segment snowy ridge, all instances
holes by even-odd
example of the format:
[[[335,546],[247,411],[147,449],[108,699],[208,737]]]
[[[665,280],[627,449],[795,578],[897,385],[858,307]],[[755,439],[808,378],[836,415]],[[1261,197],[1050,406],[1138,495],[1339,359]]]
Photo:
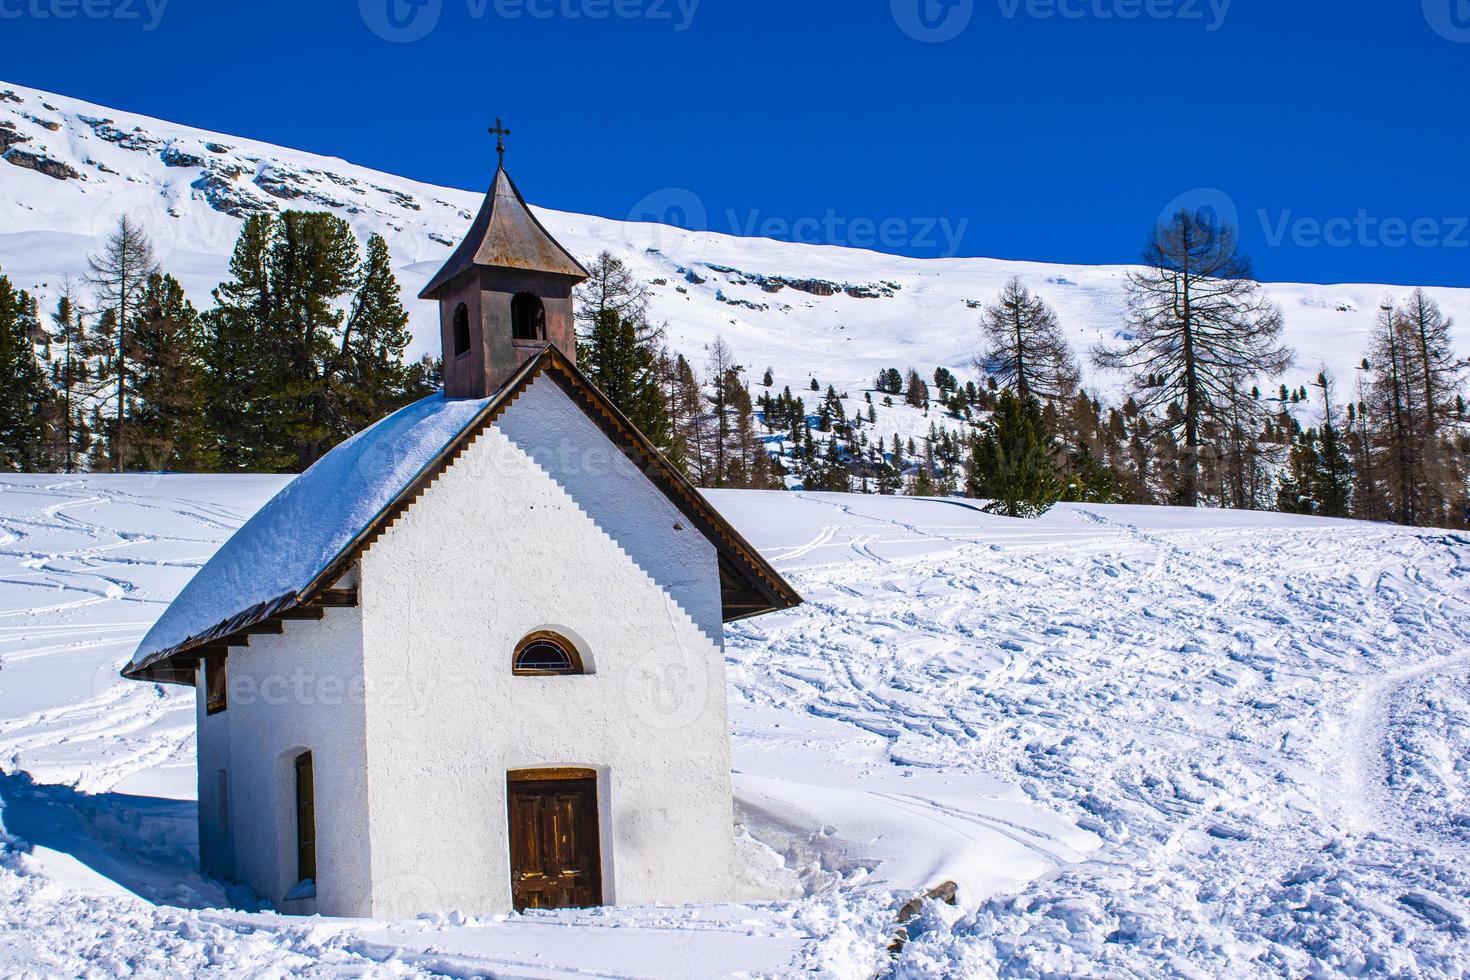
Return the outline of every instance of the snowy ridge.
[[[439,188],[318,155],[177,125],[0,81],[0,268],[50,305],[63,277],[78,279],[121,213],[138,219],[155,239],[163,264],[181,280],[197,306],[209,305],[209,291],[221,281],[244,215],[293,207],[334,212],[350,222],[360,236],[380,232],[389,243],[415,330],[414,353],[438,352],[438,322],[432,305],[412,300],[468,227],[484,193]],[[1082,353],[1122,327],[1125,266],[1080,266],[973,258],[918,260],[851,248],[795,244],[682,229],[643,220],[699,204],[688,190],[668,188],[646,195],[626,222],[538,209],[537,216],[572,253],[585,261],[605,248],[624,259],[652,289],[652,316],[668,321],[670,346],[703,365],[707,345],[721,333],[755,378],[770,365],[778,383],[800,391],[811,376],[859,395],[882,367],[917,368],[927,376],[939,365],[971,378],[980,303],[992,301],[1006,279],[1017,275],[1056,308],[1074,346]],[[1323,363],[1350,380],[1380,304],[1409,291],[1399,286],[1270,284],[1267,292],[1285,310],[1288,342],[1300,352],[1298,367],[1283,380],[1294,387],[1311,379]],[[1470,355],[1470,289],[1428,290],[1461,325],[1459,349]],[[921,436],[928,424],[899,409],[887,412],[879,430]],[[535,174],[518,172],[519,184],[535,198]],[[1090,382],[1111,390],[1118,378],[1096,375]],[[1140,215],[1140,243],[1152,215]]]
[[[727,647],[736,790],[754,904],[540,914],[502,919],[453,914],[396,922],[294,920],[269,913],[193,872],[193,696],[118,680],[115,670],[194,569],[283,484],[284,477],[7,477],[0,481],[0,885],[0,973],[186,975],[222,965],[239,972],[674,977],[723,975],[914,976],[1073,975],[1104,976],[1463,975],[1470,919],[1470,539],[1443,532],[1240,512],[1064,505],[1037,522],[1010,521],[942,500],[716,491],[709,497],[809,600],[796,610],[731,625]],[[961,883],[960,906],[926,908],[897,964],[886,957],[897,902],[947,879]]]

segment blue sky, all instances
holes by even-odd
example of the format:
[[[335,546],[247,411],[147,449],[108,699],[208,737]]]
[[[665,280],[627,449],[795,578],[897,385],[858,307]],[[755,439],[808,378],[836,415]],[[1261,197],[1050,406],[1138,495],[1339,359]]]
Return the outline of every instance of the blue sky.
[[[0,77],[213,130],[268,140],[447,185],[480,189],[493,169],[493,141],[484,131],[498,114],[508,119],[511,169],[534,204],[619,218],[665,214],[723,232],[766,231],[797,240],[866,244],[910,255],[958,254],[1083,263],[1133,262],[1158,214],[1176,200],[1236,215],[1258,275],[1268,280],[1397,282],[1470,286],[1470,135],[1465,109],[1470,83],[1470,0],[481,0],[0,0]]]

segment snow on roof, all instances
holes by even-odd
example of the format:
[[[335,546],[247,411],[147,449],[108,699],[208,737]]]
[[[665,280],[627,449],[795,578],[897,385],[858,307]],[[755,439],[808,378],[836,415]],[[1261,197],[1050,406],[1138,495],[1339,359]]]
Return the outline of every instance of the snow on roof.
[[[492,399],[447,400],[441,392],[406,407],[340,444],[276,495],[228,540],[192,579],[142,641],[129,667],[138,668],[150,657],[204,633],[245,610],[301,592],[359,537],[400,493],[480,416]]]

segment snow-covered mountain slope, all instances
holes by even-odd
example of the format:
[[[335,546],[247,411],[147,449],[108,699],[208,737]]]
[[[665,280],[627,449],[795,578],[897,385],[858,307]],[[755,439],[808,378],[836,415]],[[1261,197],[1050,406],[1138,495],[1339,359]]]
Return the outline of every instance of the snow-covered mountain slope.
[[[49,300],[63,276],[79,277],[120,214],[131,214],[148,228],[166,265],[202,306],[221,278],[244,215],[290,207],[331,210],[349,220],[360,234],[380,232],[390,244],[407,295],[414,295],[444,261],[480,203],[481,193],[435,187],[317,155],[184,127],[10,84],[0,87],[0,264],[0,269]],[[605,248],[627,260],[653,288],[653,315],[668,321],[671,345],[702,364],[706,345],[719,333],[732,345],[739,361],[756,373],[773,366],[779,384],[802,385],[811,375],[857,394],[882,367],[917,368],[926,375],[942,364],[966,378],[976,342],[977,303],[991,301],[1005,280],[1016,274],[1054,305],[1079,352],[1114,334],[1121,325],[1125,267],[1074,266],[969,258],[919,260],[848,248],[794,244],[540,210],[546,225],[574,254],[587,259]],[[1299,367],[1285,379],[1294,387],[1310,378],[1323,362],[1350,379],[1379,305],[1408,291],[1389,286],[1271,284],[1268,292],[1285,309],[1289,342],[1301,353]],[[673,188],[647,196],[633,217],[698,212],[702,205],[689,191]],[[1431,289],[1431,293],[1462,325],[1460,346],[1470,354],[1470,289]],[[430,305],[411,302],[416,352],[438,352],[437,323]],[[536,198],[535,173],[516,172],[523,191]],[[1097,376],[1092,383],[1110,389],[1118,379]],[[1140,234],[1153,215],[1140,216]]]
[[[815,976],[1463,976],[1470,966],[1470,540],[1441,532],[1243,512],[1065,505],[1035,523],[995,518],[956,501],[723,491],[712,499],[808,598],[797,610],[733,625],[727,647],[736,790],[746,868],[744,890],[731,904],[667,909],[612,909],[488,918],[452,914],[389,922],[295,919],[252,910],[253,900],[196,874],[193,693],[122,681],[115,672],[184,581],[282,482],[279,476],[3,476],[0,500],[0,975],[196,975],[618,977]],[[886,954],[900,901],[947,879],[960,884],[959,905],[926,908],[896,963]]]

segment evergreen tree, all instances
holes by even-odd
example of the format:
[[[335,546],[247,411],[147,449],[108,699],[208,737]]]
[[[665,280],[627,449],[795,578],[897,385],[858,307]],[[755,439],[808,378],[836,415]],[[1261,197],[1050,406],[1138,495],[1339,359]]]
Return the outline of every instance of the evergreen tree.
[[[11,471],[38,471],[48,463],[48,433],[46,422],[50,406],[51,390],[35,349],[42,332],[35,301],[23,290],[17,291],[5,275],[0,275],[0,377],[4,382],[0,387],[0,469]]]
[[[986,510],[1009,517],[1034,518],[1043,515],[1063,496],[1064,488],[1057,476],[1051,450],[1043,434],[1040,404],[1034,398],[1022,400],[1007,388],[1001,392],[996,408],[983,436],[974,444],[967,490],[969,496],[991,500]]]
[[[88,399],[94,390],[92,384],[92,343],[85,326],[84,316],[77,304],[72,287],[68,284],[63,287],[51,317],[55,330],[51,377],[51,385],[55,393],[55,417],[53,428],[59,447],[56,454],[63,472],[76,472],[81,466],[92,446],[92,433],[89,423]]]
[[[642,320],[609,309],[594,319],[584,338],[579,341],[579,363],[590,379],[662,452],[672,451],[669,405],[658,370],[660,351],[658,344],[660,332],[647,326]]]
[[[401,289],[392,270],[391,258],[386,241],[376,233],[369,237],[353,300],[332,361],[328,364],[323,377],[323,406],[331,422],[330,438],[334,445],[402,406],[432,393],[439,388],[438,368],[432,362],[406,363],[403,356],[410,342],[409,318],[401,302]]]
[[[170,275],[153,273],[137,300],[135,320],[128,332],[132,369],[129,436],[126,448],[128,468],[150,470],[203,471],[213,469],[212,447],[208,446],[204,423],[204,384],[198,313],[185,297],[181,285]]]
[[[305,468],[348,435],[419,396],[435,379],[432,365],[405,366],[401,358],[409,337],[385,243],[370,239],[365,262],[349,225],[334,214],[288,211],[278,215],[258,215],[247,219],[230,262],[231,279],[215,289],[215,306],[203,319],[203,354],[207,376],[207,416],[219,465],[226,470],[293,471]]]
[[[910,369],[904,394],[907,404],[913,407],[927,409],[929,405],[929,387],[914,369]]]
[[[1324,369],[1319,373],[1316,384],[1322,390],[1323,408],[1320,436],[1316,453],[1317,465],[1310,482],[1310,489],[1317,506],[1316,512],[1322,516],[1340,518],[1349,516],[1352,504],[1354,473],[1343,435],[1338,426],[1338,415],[1332,400],[1332,381]]]

